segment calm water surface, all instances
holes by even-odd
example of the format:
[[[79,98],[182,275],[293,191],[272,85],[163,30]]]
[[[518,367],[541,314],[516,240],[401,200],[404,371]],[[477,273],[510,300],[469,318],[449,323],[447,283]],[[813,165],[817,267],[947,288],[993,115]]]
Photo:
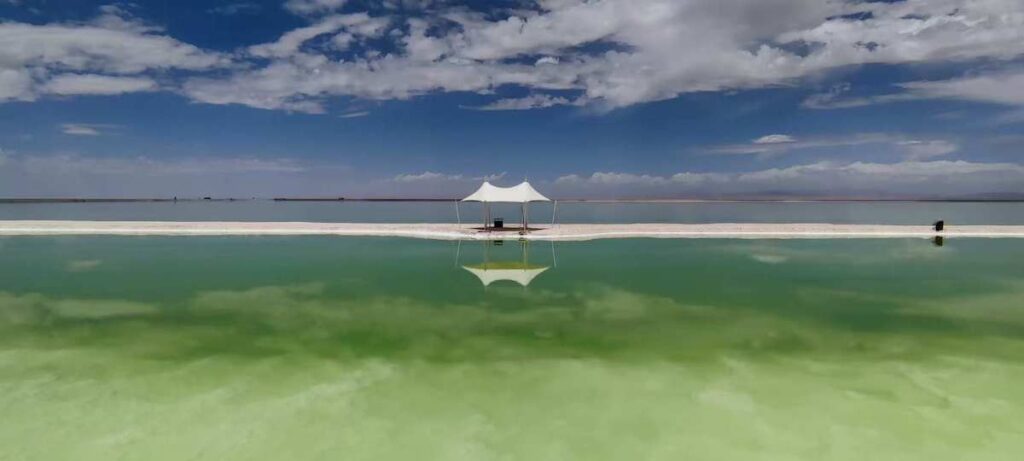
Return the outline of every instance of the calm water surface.
[[[652,222],[704,223],[789,222],[883,224],[930,224],[940,218],[952,224],[1024,224],[1024,203],[854,202],[806,202],[752,203],[709,202],[697,203],[601,203],[559,202],[556,220],[566,223],[609,223]],[[0,204],[0,220],[25,219],[136,220],[208,221],[302,221],[325,222],[454,222],[458,219],[454,202],[280,202],[254,200],[230,202],[124,203],[78,203]],[[552,222],[552,204],[538,203],[530,205],[531,219],[538,224]],[[481,220],[481,205],[467,202],[459,207],[459,216],[465,223]],[[519,206],[495,204],[493,216],[517,222],[520,215]]]
[[[455,459],[564,460],[638,459],[789,460],[1009,460],[1024,452],[1024,240],[949,240],[941,248],[926,240],[625,240],[562,244],[505,242],[501,245],[375,238],[19,237],[0,241],[0,459],[25,460],[306,460]],[[489,287],[463,265],[484,269]]]

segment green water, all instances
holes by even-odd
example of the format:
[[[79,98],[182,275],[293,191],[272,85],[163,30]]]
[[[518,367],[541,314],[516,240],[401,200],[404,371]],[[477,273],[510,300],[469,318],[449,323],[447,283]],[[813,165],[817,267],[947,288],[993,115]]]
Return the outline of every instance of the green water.
[[[371,238],[24,238],[0,239],[0,460],[348,460],[413,459],[518,460],[685,459],[708,460],[1015,460],[1024,449],[1024,240],[947,240],[941,248],[926,240],[627,240],[521,246]],[[461,265],[514,271],[547,267],[526,288],[507,280],[487,286]]]

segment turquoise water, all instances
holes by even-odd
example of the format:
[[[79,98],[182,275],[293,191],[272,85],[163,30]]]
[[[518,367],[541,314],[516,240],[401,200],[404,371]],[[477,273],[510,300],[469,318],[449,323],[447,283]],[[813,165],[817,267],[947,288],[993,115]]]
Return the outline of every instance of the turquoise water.
[[[724,202],[683,203],[601,203],[559,202],[557,220],[564,223],[624,223],[647,222],[709,223],[720,222],[793,222],[921,225],[944,219],[953,224],[1024,224],[1024,203],[878,202],[800,202],[734,203]],[[256,200],[228,202],[0,204],[0,220],[31,219],[215,221],[302,221],[325,222],[455,222],[457,218],[455,204],[450,202],[286,202]],[[552,219],[552,204],[530,204],[530,215],[535,223],[550,223]],[[479,203],[465,203],[458,208],[463,222],[478,222],[482,216]],[[495,204],[494,216],[517,222],[520,215],[519,206]]]
[[[941,248],[924,239],[856,240],[615,240],[567,244],[452,242],[376,238],[18,237],[0,240],[0,460],[77,460],[564,459],[1007,460],[1024,451],[1024,240],[948,239]],[[514,278],[523,271],[543,269],[525,287],[508,279],[487,285],[463,266],[488,267],[493,278]]]

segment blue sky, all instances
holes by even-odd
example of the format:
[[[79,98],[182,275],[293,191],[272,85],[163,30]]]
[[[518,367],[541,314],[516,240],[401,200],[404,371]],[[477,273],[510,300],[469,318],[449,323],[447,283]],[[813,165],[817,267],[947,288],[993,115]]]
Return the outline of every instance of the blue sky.
[[[460,2],[437,0],[140,1],[0,0],[0,197],[82,196],[115,197],[324,195],[435,197],[469,193],[485,178],[507,186],[528,177],[540,189],[560,197],[726,197],[763,195],[890,197],[1024,193],[1024,4],[1017,0],[909,0],[896,2],[775,0],[524,0]]]

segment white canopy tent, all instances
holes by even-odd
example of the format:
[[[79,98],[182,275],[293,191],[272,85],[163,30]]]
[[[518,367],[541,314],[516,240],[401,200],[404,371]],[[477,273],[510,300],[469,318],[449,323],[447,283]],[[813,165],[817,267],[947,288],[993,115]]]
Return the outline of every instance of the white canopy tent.
[[[462,202],[482,202],[485,208],[484,221],[484,229],[490,228],[490,203],[521,203],[523,231],[528,231],[528,221],[527,204],[531,202],[546,202],[551,200],[537,191],[526,181],[515,186],[506,188],[495,186],[485,181],[478,190],[463,199]]]

